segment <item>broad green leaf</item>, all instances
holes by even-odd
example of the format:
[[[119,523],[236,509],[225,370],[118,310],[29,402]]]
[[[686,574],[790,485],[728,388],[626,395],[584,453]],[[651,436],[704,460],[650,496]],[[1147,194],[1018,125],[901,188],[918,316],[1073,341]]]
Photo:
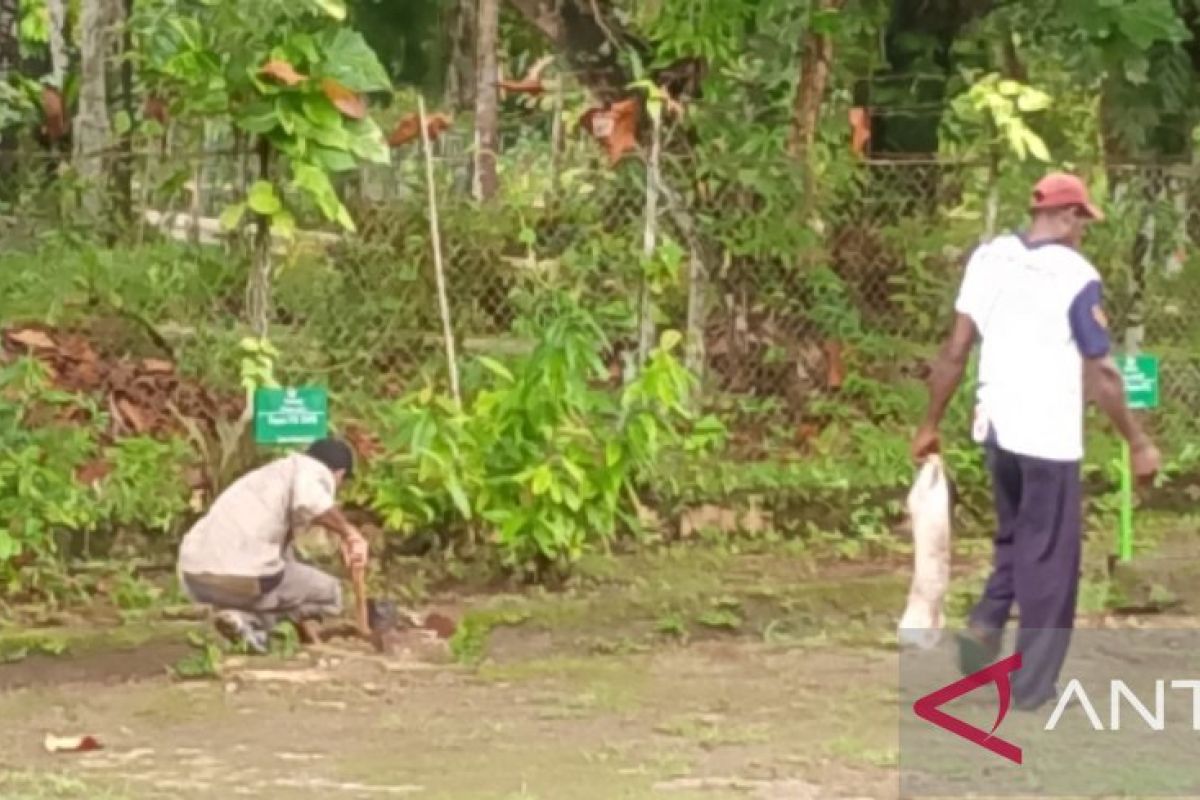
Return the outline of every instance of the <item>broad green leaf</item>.
[[[306,94],[302,101],[302,109],[304,114],[311,123],[319,128],[335,128],[342,131],[341,116],[330,100],[323,94]]]
[[[239,128],[248,133],[255,134],[265,134],[275,129],[279,124],[279,116],[273,103],[267,102],[257,102],[244,109],[236,118],[236,123]]]
[[[300,163],[294,165],[294,174],[293,181],[296,187],[306,192],[318,206],[326,218],[332,221],[337,219],[341,204],[327,174],[319,168],[310,164]]]
[[[999,81],[997,88],[999,93],[1007,97],[1016,97],[1021,91],[1021,85],[1015,81],[1007,79]]]
[[[324,75],[334,79],[349,89],[358,92],[370,92],[391,90],[391,83],[386,71],[375,54],[361,34],[344,28],[339,28],[334,31],[327,31],[318,38],[317,43],[323,54],[322,62]]]
[[[247,198],[248,206],[254,213],[266,216],[273,216],[282,208],[282,204],[273,185],[269,182],[264,180],[258,180],[251,186]]]
[[[342,150],[321,146],[312,146],[310,157],[315,164],[327,172],[334,173],[350,171],[357,167],[357,163],[352,155]]]
[[[297,225],[294,216],[287,209],[282,209],[271,217],[271,228],[272,232],[287,240],[292,240],[295,235]]]
[[[369,118],[353,121],[346,124],[346,129],[350,136],[350,150],[359,158],[372,163],[383,164],[389,164],[391,160],[390,150],[377,124]]]
[[[1017,108],[1024,113],[1030,113],[1044,110],[1050,107],[1051,103],[1051,97],[1047,94],[1035,89],[1026,88],[1017,98]]]
[[[235,230],[240,224],[246,210],[246,202],[241,202],[226,207],[221,213],[219,219],[221,226],[224,230]]]
[[[334,218],[337,223],[346,231],[353,233],[357,231],[356,226],[347,208],[338,200],[337,207]]]
[[[553,482],[553,477],[547,465],[543,464],[534,471],[531,486],[532,493],[536,496],[543,495]]]
[[[1046,162],[1050,162],[1050,154],[1042,138],[1032,131],[1025,129],[1025,142],[1030,153],[1036,158],[1041,161]]]

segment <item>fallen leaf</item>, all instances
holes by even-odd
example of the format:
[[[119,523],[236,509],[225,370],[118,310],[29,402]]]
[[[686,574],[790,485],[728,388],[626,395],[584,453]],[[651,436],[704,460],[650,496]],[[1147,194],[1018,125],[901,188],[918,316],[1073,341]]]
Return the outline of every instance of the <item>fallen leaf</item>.
[[[136,433],[141,434],[146,432],[150,429],[150,425],[141,409],[137,408],[133,403],[123,397],[116,400],[116,406],[125,423]]]
[[[321,86],[324,93],[337,109],[346,116],[359,121],[367,116],[366,104],[362,97],[347,87],[332,79],[327,78],[322,80]]]
[[[636,98],[629,98],[614,103],[603,109],[590,109],[581,119],[581,126],[588,130],[594,137],[604,145],[609,158],[610,165],[615,165],[629,152],[636,150],[637,144],[637,127],[640,111],[640,104]]]
[[[145,99],[143,106],[143,115],[145,119],[157,121],[160,125],[166,125],[168,118],[168,111],[167,104],[162,98],[155,95],[148,95]]]
[[[423,627],[432,631],[436,632],[439,638],[448,639],[452,637],[456,630],[456,623],[448,617],[433,611],[425,618]]]
[[[170,374],[174,372],[174,364],[169,361],[161,359],[147,358],[142,361],[141,366],[142,370],[151,374]]]
[[[501,79],[495,84],[506,92],[538,96],[545,92],[545,87],[541,78],[541,74],[544,70],[553,60],[553,56],[545,56],[532,65],[523,77],[516,79]]]
[[[851,148],[853,153],[858,156],[865,155],[866,147],[871,137],[871,129],[869,111],[864,107],[854,107],[849,110],[849,120],[852,132]]]
[[[827,375],[826,384],[829,389],[841,389],[845,376],[845,369],[843,357],[843,347],[841,342],[831,340],[824,343],[824,347],[827,363]]]
[[[274,59],[267,62],[260,70],[260,74],[277,80],[288,86],[294,86],[304,81],[306,77],[296,71],[294,67],[286,61],[279,59]]]
[[[420,138],[420,131],[419,114],[411,113],[400,119],[388,138],[388,142],[391,147],[399,147]],[[450,117],[443,113],[435,113],[426,117],[426,131],[431,142],[436,140],[442,132],[449,130],[452,126]]]
[[[21,329],[23,330],[10,331],[8,335],[9,340],[33,350],[52,350],[56,348],[56,344],[52,338],[44,332],[33,329]]]
[[[108,475],[112,470],[112,465],[102,458],[97,458],[82,465],[76,470],[75,475],[76,480],[83,485],[90,486],[98,482]]]
[[[47,752],[53,753],[64,752],[86,752],[101,749],[103,745],[94,737],[89,735],[70,737],[59,737],[47,734],[44,741],[44,746]]]
[[[68,124],[62,93],[55,87],[43,85],[41,94],[42,106],[44,118],[43,130],[48,138],[52,141],[59,141],[66,135]]]

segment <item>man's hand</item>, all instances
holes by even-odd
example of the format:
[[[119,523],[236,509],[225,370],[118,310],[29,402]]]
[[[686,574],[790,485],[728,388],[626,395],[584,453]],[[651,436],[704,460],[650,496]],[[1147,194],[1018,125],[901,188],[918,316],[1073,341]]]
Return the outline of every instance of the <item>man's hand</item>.
[[[940,440],[938,430],[934,427],[924,424],[918,430],[911,444],[910,451],[914,460],[921,461],[927,457],[940,451]]]
[[[368,561],[369,553],[368,542],[357,529],[351,529],[342,540],[342,550],[343,560],[349,568],[365,567]]]
[[[1143,439],[1130,448],[1131,466],[1134,477],[1138,482],[1148,483],[1155,477],[1161,468],[1161,454],[1155,445],[1148,439]]]

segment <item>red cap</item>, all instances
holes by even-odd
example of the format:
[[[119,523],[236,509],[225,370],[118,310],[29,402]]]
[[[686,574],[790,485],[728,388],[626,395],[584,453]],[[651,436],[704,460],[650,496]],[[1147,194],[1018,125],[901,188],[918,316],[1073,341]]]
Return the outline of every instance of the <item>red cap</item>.
[[[1093,220],[1104,220],[1104,215],[1091,201],[1086,185],[1076,176],[1065,173],[1051,173],[1042,178],[1035,186],[1032,193],[1032,209],[1048,209],[1069,206],[1080,206]]]

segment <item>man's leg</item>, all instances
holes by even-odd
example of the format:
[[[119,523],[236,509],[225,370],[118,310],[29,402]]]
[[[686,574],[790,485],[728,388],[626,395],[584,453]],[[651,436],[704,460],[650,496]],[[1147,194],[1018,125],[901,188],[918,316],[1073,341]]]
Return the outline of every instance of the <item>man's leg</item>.
[[[304,623],[320,621],[327,617],[340,615],[342,608],[342,594],[340,582],[334,577],[301,562],[288,559],[285,564],[282,580],[275,588],[256,603],[254,610],[270,622],[272,627],[280,621],[287,620],[295,623],[303,635],[307,635],[312,628]]]
[[[1017,649],[1022,655],[1023,666],[1013,679],[1014,698],[1018,707],[1034,708],[1057,696],[1056,683],[1068,650],[1075,616],[1082,548],[1082,494],[1079,464],[1021,458],[1021,469],[1024,489],[1016,533],[1015,585],[1020,621]]]
[[[195,603],[210,606],[215,610],[214,623],[218,631],[232,642],[245,644],[252,652],[265,652],[267,648],[267,639],[271,626],[251,610],[263,595],[259,578],[224,576],[190,576],[180,572],[179,577],[184,593]]]
[[[1014,539],[1015,527],[1022,496],[1022,481],[1018,457],[992,445],[987,451],[987,460],[992,482],[997,527],[993,542],[994,549],[993,566],[982,596],[970,614],[969,623],[971,629],[960,641],[960,668],[966,675],[974,672],[992,662],[998,653],[1004,628],[1009,618],[1015,597],[1014,578]]]

